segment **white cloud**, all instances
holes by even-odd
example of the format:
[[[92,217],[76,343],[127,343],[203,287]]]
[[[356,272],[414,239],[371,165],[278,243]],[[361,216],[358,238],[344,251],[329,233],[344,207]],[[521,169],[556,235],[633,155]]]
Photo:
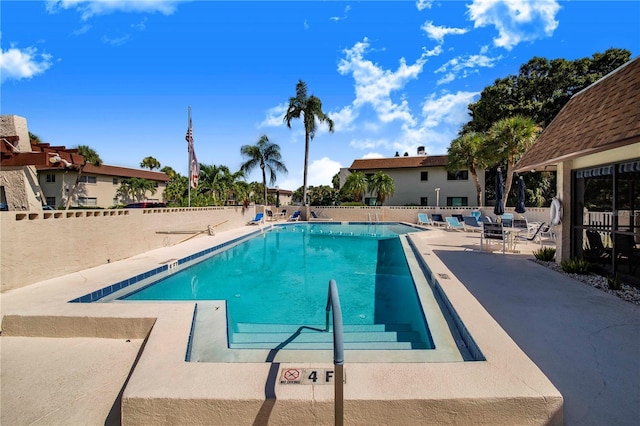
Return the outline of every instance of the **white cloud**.
[[[389,142],[385,139],[372,139],[366,138],[368,139],[353,139],[349,142],[349,146],[356,149],[366,150],[370,150],[379,147],[389,147]]]
[[[112,38],[105,35],[101,38],[102,42],[109,45],[114,46],[119,46],[124,44],[130,40],[131,36],[127,34],[122,36]]]
[[[423,118],[422,126],[426,128],[434,128],[443,125],[448,125],[456,128],[470,120],[467,107],[480,92],[459,92],[454,94],[448,93],[438,97],[434,94],[425,99],[422,109],[422,114]]]
[[[493,40],[495,46],[510,50],[520,42],[531,41],[547,36],[551,36],[558,25],[558,21],[554,19],[560,8],[556,0],[474,0],[472,4],[467,6],[470,19],[474,22],[474,27],[494,26],[498,32],[499,36]]]
[[[7,51],[0,50],[0,82],[4,82],[11,79],[16,80],[25,79],[29,79],[35,76],[43,73],[52,66],[52,55],[45,53],[39,53],[35,47],[29,47],[22,49],[18,49],[12,45]]]
[[[371,159],[384,158],[387,157],[379,153],[373,152],[371,152],[366,154],[361,157],[363,159]]]
[[[350,5],[347,5],[344,10],[343,16],[341,17],[334,16],[329,18],[331,20],[335,22],[339,22],[338,21],[347,19],[348,15],[348,13],[350,10]]]
[[[356,98],[353,102],[354,109],[358,109],[366,105],[372,106],[381,121],[386,122],[397,120],[409,123],[415,123],[406,100],[402,99],[398,102],[394,102],[391,97],[392,93],[399,91],[410,81],[416,79],[422,71],[429,52],[423,52],[413,65],[408,65],[404,58],[399,59],[399,65],[396,71],[386,70],[363,57],[369,50],[369,42],[366,37],[362,42],[357,42],[352,48],[344,50],[345,58],[341,59],[338,65],[338,70],[341,75],[351,74],[355,81]]]
[[[432,6],[432,2],[427,0],[417,0],[416,2],[416,6],[419,11],[421,11],[425,9],[430,9]]]
[[[435,40],[440,44],[442,44],[445,36],[452,35],[460,35],[464,34],[468,32],[468,30],[463,28],[453,28],[433,25],[433,21],[427,21],[422,25],[421,29],[426,32],[429,38]]]
[[[170,15],[175,12],[178,4],[193,0],[92,0],[46,0],[46,8],[49,13],[54,13],[59,10],[70,9],[76,9],[81,15],[82,20],[86,20],[94,16],[108,14],[118,12],[153,13],[157,12],[166,15]]]
[[[258,128],[267,127],[279,127],[284,125],[283,119],[288,107],[288,104],[284,103],[274,107],[268,109],[266,113],[266,117],[258,126]]]
[[[341,167],[342,167],[340,163],[327,157],[322,158],[311,162],[308,168],[308,185],[318,186],[323,185],[331,185],[333,176],[339,172]]]
[[[304,29],[307,30],[310,28],[310,27],[307,20],[305,18],[303,25]]]
[[[434,73],[447,73],[436,83],[439,85],[451,82],[457,77],[461,76],[465,79],[470,72],[477,72],[477,68],[490,68],[494,66],[496,62],[502,59],[502,56],[494,57],[493,58],[482,54],[477,54],[475,55],[470,55],[453,58],[434,71]]]
[[[358,117],[358,113],[354,110],[352,106],[349,105],[344,107],[340,110],[336,112],[332,112],[328,113],[329,117],[331,118],[334,123],[334,132],[342,132],[347,131],[354,130],[353,123]],[[327,126],[319,126],[318,128],[320,129]]]
[[[88,24],[84,24],[83,26],[76,30],[72,31],[72,35],[77,36],[87,33],[92,27],[92,26]]]

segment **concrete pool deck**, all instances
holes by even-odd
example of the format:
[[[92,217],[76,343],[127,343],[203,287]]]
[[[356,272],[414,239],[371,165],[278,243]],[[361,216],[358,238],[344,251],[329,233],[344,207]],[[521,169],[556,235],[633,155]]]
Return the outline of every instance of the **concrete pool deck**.
[[[173,423],[252,424],[333,424],[333,386],[299,386],[274,384],[275,400],[265,398],[266,387],[274,374],[274,364],[184,363],[194,303],[69,304],[65,302],[85,293],[140,272],[171,258],[179,258],[256,228],[235,229],[212,237],[199,237],[178,246],[156,250],[122,261],[43,282],[2,294],[3,335],[0,339],[2,359],[2,424],[30,424],[41,417],[41,424],[56,424],[54,413],[48,413],[41,401],[58,401],[59,425],[70,419],[84,418],[84,424],[105,424],[105,406],[112,407],[125,383],[126,374],[113,372],[118,379],[99,397],[109,401],[100,407],[93,400],[74,397],[78,404],[68,406],[66,414],[60,408],[70,396],[66,389],[74,384],[58,377],[71,377],[98,385],[111,362],[128,368],[135,367],[123,393],[123,413],[126,424]],[[518,419],[527,424],[560,424],[562,420],[562,397],[553,385],[511,340],[457,280],[437,256],[445,257],[444,241],[458,256],[481,255],[485,264],[499,269],[506,259],[531,257],[525,253],[508,255],[479,253],[479,235],[435,230],[418,236],[416,244],[434,273],[451,274],[443,288],[487,359],[479,362],[421,364],[417,363],[351,364],[346,354],[345,424],[364,424],[382,421],[429,424],[516,424]],[[109,349],[92,353],[82,339],[105,341]],[[333,368],[329,358],[325,363],[277,365],[295,368]],[[117,349],[124,342],[141,349],[138,363],[130,352]],[[50,383],[35,387],[27,395],[15,382]],[[473,282],[481,284],[492,279],[494,274],[474,274]],[[176,401],[169,401],[176,389],[182,390]],[[527,261],[523,268],[543,268]],[[52,358],[46,354],[57,351],[63,354]],[[466,260],[460,256],[457,261],[464,267]],[[81,363],[82,358],[93,360],[87,365]],[[94,365],[105,365],[105,369],[96,369]],[[38,370],[37,381],[32,374]]]

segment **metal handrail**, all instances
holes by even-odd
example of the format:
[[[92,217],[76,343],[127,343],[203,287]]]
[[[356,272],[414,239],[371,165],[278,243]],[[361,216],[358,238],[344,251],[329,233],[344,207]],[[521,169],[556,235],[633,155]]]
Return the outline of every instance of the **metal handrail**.
[[[343,390],[344,374],[343,370],[344,362],[344,350],[343,327],[342,313],[336,281],[332,279],[329,281],[326,311],[326,322],[325,331],[329,332],[329,312],[333,310],[333,338],[334,354],[335,376],[335,425],[343,425],[344,410],[343,409]]]

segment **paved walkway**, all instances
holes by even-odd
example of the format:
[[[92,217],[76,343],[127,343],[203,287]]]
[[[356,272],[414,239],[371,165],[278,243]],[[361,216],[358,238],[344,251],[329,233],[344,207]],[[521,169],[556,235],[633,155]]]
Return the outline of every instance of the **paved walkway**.
[[[448,267],[501,325],[510,336],[539,367],[563,395],[565,424],[570,426],[607,425],[640,425],[640,306],[629,303],[532,262],[531,252],[519,255],[503,255],[499,253],[481,253],[472,236],[447,232],[443,236],[430,239],[436,253]]]

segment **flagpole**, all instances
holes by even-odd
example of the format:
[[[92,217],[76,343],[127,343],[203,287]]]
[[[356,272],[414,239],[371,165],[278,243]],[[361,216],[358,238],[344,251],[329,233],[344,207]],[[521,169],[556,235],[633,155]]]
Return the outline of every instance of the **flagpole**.
[[[192,180],[191,153],[191,149],[188,140],[188,168],[189,172],[188,177],[188,207],[190,207],[190,202],[191,184]],[[192,130],[191,128],[192,124],[191,117],[191,108],[192,107],[188,106],[188,131]]]

